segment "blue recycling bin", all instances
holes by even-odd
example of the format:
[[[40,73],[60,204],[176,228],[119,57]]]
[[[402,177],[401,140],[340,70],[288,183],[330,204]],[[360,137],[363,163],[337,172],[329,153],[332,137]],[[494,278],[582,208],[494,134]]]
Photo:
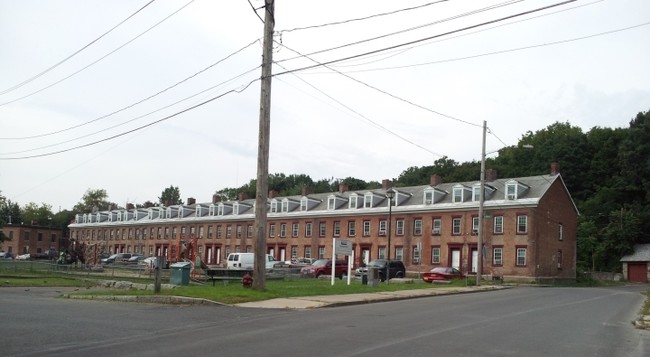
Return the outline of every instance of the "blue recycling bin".
[[[187,262],[177,262],[170,266],[171,271],[170,274],[170,284],[177,285],[189,285],[190,277],[191,263]]]

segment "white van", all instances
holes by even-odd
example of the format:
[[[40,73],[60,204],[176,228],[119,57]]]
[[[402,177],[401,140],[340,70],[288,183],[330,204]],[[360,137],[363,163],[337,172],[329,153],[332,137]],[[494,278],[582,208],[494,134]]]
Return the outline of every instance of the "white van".
[[[236,270],[252,270],[254,266],[254,259],[255,261],[254,253],[230,253],[227,258],[227,269]],[[277,262],[272,255],[266,254],[266,269],[271,270]]]

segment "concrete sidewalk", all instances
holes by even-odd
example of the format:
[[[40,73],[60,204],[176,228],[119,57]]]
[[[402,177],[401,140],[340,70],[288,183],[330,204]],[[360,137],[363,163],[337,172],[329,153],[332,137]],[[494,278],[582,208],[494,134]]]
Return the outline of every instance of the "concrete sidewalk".
[[[372,293],[351,294],[337,295],[327,295],[287,298],[280,298],[254,302],[243,303],[234,305],[239,307],[258,308],[281,309],[307,309],[369,303],[417,298],[444,295],[470,293],[498,290],[509,288],[508,286],[503,286],[481,285],[483,286],[459,287],[441,287],[426,289],[407,290],[395,291],[387,291]]]

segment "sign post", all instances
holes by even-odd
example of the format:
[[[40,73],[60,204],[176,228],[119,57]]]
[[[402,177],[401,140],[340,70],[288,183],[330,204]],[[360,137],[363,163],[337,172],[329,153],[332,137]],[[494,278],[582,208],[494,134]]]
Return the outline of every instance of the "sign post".
[[[337,254],[348,256],[352,256],[352,242],[349,240],[338,240],[335,238],[333,238],[332,266],[331,279],[331,285],[334,285],[335,278],[336,258]],[[348,259],[347,276],[348,285],[350,285],[351,279],[351,259]]]

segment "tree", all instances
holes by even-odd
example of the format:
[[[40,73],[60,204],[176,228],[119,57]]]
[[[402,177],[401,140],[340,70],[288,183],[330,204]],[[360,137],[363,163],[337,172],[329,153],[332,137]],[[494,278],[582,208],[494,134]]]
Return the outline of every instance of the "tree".
[[[179,188],[173,185],[163,190],[160,197],[158,197],[159,203],[167,206],[172,205],[177,205],[182,204],[182,202]]]
[[[35,202],[31,202],[23,207],[22,214],[23,220],[28,224],[32,224],[44,226],[48,226],[52,224],[53,214],[51,210],[51,206],[43,203],[39,207]]]
[[[106,210],[110,210],[114,208],[118,208],[116,204],[112,203],[107,200],[108,196],[105,189],[92,189],[88,188],[84,194],[81,201],[76,204],[73,209],[76,212],[82,213],[86,213]]]

